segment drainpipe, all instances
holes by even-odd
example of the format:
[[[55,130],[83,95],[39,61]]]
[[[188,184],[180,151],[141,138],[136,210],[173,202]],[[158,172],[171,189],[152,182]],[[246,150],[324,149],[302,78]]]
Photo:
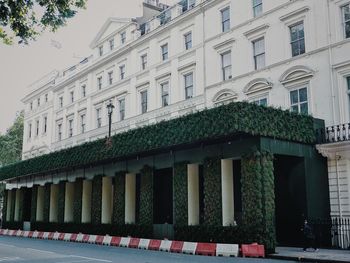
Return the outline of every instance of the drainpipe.
[[[336,120],[335,107],[335,93],[334,80],[333,67],[332,69],[333,61],[333,56],[331,46],[331,40],[332,36],[330,15],[330,0],[328,0],[327,3],[327,28],[328,52],[328,56],[330,72],[330,79],[331,93],[332,101],[331,99],[332,107],[332,113],[333,121],[332,125],[335,125]]]
[[[204,107],[207,108],[207,93],[206,89],[207,85],[206,76],[206,61],[205,46],[206,41],[205,26],[205,15],[204,0],[201,4],[202,14],[202,21],[203,25],[202,27],[203,45],[203,91],[204,103]]]

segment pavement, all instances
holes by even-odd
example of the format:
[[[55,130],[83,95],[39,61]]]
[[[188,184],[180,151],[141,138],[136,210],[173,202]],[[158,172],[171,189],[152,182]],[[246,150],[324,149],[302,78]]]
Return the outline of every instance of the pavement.
[[[314,262],[337,263],[350,263],[350,250],[326,249],[319,249],[316,253],[313,249],[309,249],[304,253],[302,248],[287,247],[276,247],[276,254],[269,255],[270,258],[290,260],[306,262]]]
[[[107,262],[130,263],[159,263],[163,262],[170,263],[229,263],[277,263],[288,262],[284,260],[264,259],[237,258],[219,257],[214,257],[191,255],[180,254],[165,252],[144,250],[116,247],[103,246],[81,243],[77,243],[49,240],[23,238],[17,237],[0,236],[0,262],[51,263],[100,263]]]

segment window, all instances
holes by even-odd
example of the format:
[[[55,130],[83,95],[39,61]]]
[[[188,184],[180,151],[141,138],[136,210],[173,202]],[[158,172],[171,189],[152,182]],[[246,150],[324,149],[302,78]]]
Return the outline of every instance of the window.
[[[349,75],[346,79],[347,85],[347,93],[349,105],[349,111],[350,109],[350,77]]]
[[[304,30],[304,26],[303,22],[302,22],[290,27],[291,41],[292,57],[297,56],[305,53],[305,47]]]
[[[124,44],[126,41],[126,32],[123,32],[120,34],[121,44]]]
[[[262,98],[255,99],[251,102],[257,105],[263,106],[267,106],[267,98],[266,97]]]
[[[145,24],[145,33],[151,32],[150,31],[150,23],[148,22],[146,23]]]
[[[119,117],[120,121],[124,120],[125,118],[125,99],[121,99],[118,101],[119,107]]]
[[[109,42],[110,50],[113,50],[114,48],[114,39],[110,39]]]
[[[63,108],[63,96],[59,97],[59,107],[62,108]]]
[[[32,135],[32,125],[30,122],[28,129],[28,139],[31,139]]]
[[[265,42],[264,38],[260,38],[260,39],[253,41],[253,45],[254,59],[255,70],[258,70],[265,67]]]
[[[99,56],[103,56],[103,46],[101,46],[97,49],[99,49]]]
[[[85,116],[87,115],[83,114],[80,116],[81,128],[81,133],[85,133],[85,125],[86,127],[85,120]]]
[[[120,80],[123,80],[125,77],[125,65],[121,65],[119,68],[120,74]]]
[[[86,85],[82,85],[81,88],[81,95],[83,98],[86,97]]]
[[[194,6],[195,8],[196,1],[197,0],[188,0],[188,10],[193,8]]]
[[[71,91],[70,94],[71,103],[75,102],[74,101],[74,91]]]
[[[168,44],[165,44],[161,46],[162,60],[164,61],[168,59]]]
[[[262,0],[252,0],[253,2],[253,13],[254,17],[256,17],[260,15],[263,11],[263,5]]]
[[[350,36],[350,4],[348,4],[342,7],[343,20],[344,32],[345,38],[349,38]]]
[[[47,104],[48,100],[48,94],[45,94],[45,101]]]
[[[40,98],[38,98],[37,101],[37,105],[39,108],[40,104]]]
[[[308,101],[307,88],[305,87],[303,88],[302,88],[290,91],[290,97],[291,107],[291,111],[294,112],[305,114],[308,114]]]
[[[44,117],[44,120],[43,131],[45,135],[47,131],[47,116]]]
[[[58,141],[61,141],[62,139],[62,124],[58,124],[57,127],[57,132],[58,136],[56,137],[58,137]]]
[[[222,32],[226,32],[230,30],[230,8],[228,7],[222,10],[221,11],[221,20],[222,28]]]
[[[141,56],[141,66],[142,70],[145,70],[147,66],[147,54],[145,54]]]
[[[161,84],[161,95],[162,107],[168,106],[169,104],[169,82],[165,82]]]
[[[33,102],[31,102],[30,105],[30,110],[33,110]]]
[[[98,90],[101,90],[102,88],[102,76],[101,76],[97,78],[97,82]]]
[[[39,120],[37,120],[36,123],[36,136],[40,135],[39,134]]]
[[[101,112],[101,108],[97,108],[99,109],[96,109],[96,124],[97,128],[100,128],[102,125]]]
[[[185,49],[188,50],[192,48],[192,33],[190,32],[184,35],[185,46]]]
[[[147,90],[140,92],[141,100],[141,113],[146,113],[147,111]]]
[[[232,78],[231,65],[231,51],[229,51],[222,54],[221,54],[222,72],[223,79],[224,81]]]
[[[113,71],[109,71],[111,72],[108,72],[108,77],[109,85],[112,85],[113,83]]]
[[[185,99],[188,99],[193,97],[193,73],[189,73],[189,74],[184,75],[185,93]]]
[[[68,122],[68,136],[71,137],[73,136],[73,119],[70,119]]]

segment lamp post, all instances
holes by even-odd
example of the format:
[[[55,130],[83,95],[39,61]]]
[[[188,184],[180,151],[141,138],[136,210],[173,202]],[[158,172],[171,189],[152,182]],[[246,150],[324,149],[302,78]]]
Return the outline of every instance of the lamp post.
[[[108,137],[110,140],[111,134],[111,129],[112,115],[114,107],[114,105],[113,105],[111,100],[110,100],[108,105],[107,106],[108,113],[109,119],[109,132]]]

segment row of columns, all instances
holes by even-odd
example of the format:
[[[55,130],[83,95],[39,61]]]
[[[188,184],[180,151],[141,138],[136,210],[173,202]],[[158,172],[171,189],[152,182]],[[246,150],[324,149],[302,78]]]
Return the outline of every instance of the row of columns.
[[[229,226],[234,224],[234,192],[233,169],[233,163],[232,159],[221,159],[221,190],[222,198],[222,218],[223,226]],[[188,164],[187,166],[188,206],[188,225],[198,225],[200,222],[200,210],[199,203],[200,205],[199,194],[199,164]]]
[[[233,163],[231,159],[221,159],[222,218],[223,226],[233,225],[234,221],[234,196],[233,173]],[[188,225],[198,225],[200,222],[199,177],[199,164],[187,164],[188,208]],[[126,173],[125,178],[125,216],[124,220],[126,224],[130,224],[135,223],[136,217],[136,174],[132,173]],[[102,196],[101,219],[101,223],[108,224],[112,222],[113,200],[113,186],[112,177],[102,177]],[[88,180],[83,180],[82,187],[82,206],[81,223],[91,223],[92,191],[92,181]],[[74,218],[74,182],[65,182],[64,218],[64,222],[73,222]],[[58,214],[59,184],[52,184],[50,187],[50,199],[49,222],[58,222]],[[44,186],[38,186],[37,194],[36,213],[36,221],[44,221],[44,208],[45,190]],[[14,217],[15,221],[19,221],[19,211],[21,196],[23,192],[17,188],[15,202],[15,213]],[[6,221],[10,221],[11,203],[15,200],[12,200],[13,196],[8,190]]]

